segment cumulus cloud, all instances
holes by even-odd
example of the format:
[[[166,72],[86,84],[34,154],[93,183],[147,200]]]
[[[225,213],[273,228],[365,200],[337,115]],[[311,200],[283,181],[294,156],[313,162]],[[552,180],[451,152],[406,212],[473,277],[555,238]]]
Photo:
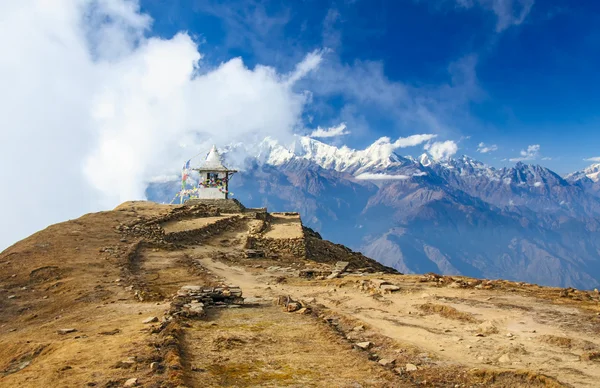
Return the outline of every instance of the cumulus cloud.
[[[453,140],[448,140],[443,142],[439,142],[429,143],[425,145],[424,149],[428,151],[432,158],[436,160],[445,160],[452,157],[458,150],[458,145]]]
[[[586,161],[596,162],[600,162],[600,156],[596,157],[592,157],[584,159]]]
[[[315,138],[326,138],[340,136],[350,134],[350,131],[346,130],[346,123],[342,123],[337,126],[332,127],[325,129],[319,127],[308,136]]]
[[[478,144],[477,152],[483,153],[487,153],[495,151],[498,149],[497,145],[493,144],[494,145],[486,145],[482,142]]]
[[[382,173],[363,173],[358,175],[354,178],[361,180],[405,180],[410,179],[410,176],[404,175],[394,175]]]
[[[534,0],[456,0],[458,5],[465,8],[470,8],[476,5],[478,5],[487,10],[494,12],[497,18],[496,31],[500,32],[513,25],[520,25],[525,19],[530,12],[532,7],[534,4]]]
[[[88,212],[117,205],[120,201],[144,198],[144,188],[151,177],[169,174],[191,155],[209,147],[210,143],[224,144],[266,137],[291,138],[310,96],[293,88],[295,82],[319,66],[321,51],[309,53],[290,74],[278,74],[274,68],[258,65],[249,70],[238,57],[213,68],[206,66],[195,42],[187,33],[180,33],[168,39],[149,36],[152,19],[141,12],[136,0],[57,0],[52,2],[38,1],[0,2],[0,51],[11,54],[0,56],[0,119],[3,127],[0,145],[0,180],[3,185],[0,201],[15,205],[7,207],[3,219],[11,224],[0,240],[1,248],[47,225]],[[24,175],[33,175],[35,184],[24,187]]]
[[[535,144],[533,145],[529,145],[527,149],[525,150],[521,150],[520,152],[520,156],[515,158],[510,158],[509,161],[514,162],[533,160],[537,159],[540,155],[540,146],[539,144]]]

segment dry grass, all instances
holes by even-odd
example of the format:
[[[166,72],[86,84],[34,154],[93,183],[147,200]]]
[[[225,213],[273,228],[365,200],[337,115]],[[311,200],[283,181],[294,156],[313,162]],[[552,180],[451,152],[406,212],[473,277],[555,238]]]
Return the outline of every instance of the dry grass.
[[[539,337],[539,340],[548,344],[564,348],[572,348],[574,344],[574,340],[572,338],[556,336],[552,335],[543,335]]]
[[[476,323],[480,321],[471,314],[466,312],[462,312],[450,306],[430,303],[427,303],[422,305],[417,306],[420,310],[428,314],[437,314],[443,317],[450,319],[457,320],[465,322],[469,322]]]
[[[581,360],[590,361],[600,361],[600,352],[586,352],[580,356]]]

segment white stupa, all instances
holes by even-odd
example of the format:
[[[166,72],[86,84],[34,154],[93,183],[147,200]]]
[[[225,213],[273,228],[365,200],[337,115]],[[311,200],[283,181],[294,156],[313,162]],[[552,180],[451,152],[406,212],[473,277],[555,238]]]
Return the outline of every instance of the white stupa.
[[[234,170],[231,170],[224,166],[222,162],[221,157],[217,150],[216,146],[213,145],[205,160],[201,163],[199,167],[192,169],[199,173],[200,179],[198,186],[198,199],[228,199],[229,193],[229,181],[231,176],[238,171]]]

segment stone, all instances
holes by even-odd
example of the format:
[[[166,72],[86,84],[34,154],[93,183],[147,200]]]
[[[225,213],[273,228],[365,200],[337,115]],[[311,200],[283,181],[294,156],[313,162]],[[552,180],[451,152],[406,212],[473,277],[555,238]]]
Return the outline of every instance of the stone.
[[[138,385],[138,379],[136,378],[131,378],[127,380],[126,380],[123,386],[124,387],[134,387]]]
[[[377,288],[381,288],[382,284],[383,285],[391,284],[387,281],[382,279],[371,279],[370,282]]]
[[[409,363],[408,362],[405,366],[405,370],[408,372],[412,371],[416,371],[418,369],[416,365]]]
[[[400,287],[395,285],[387,284],[385,284],[380,286],[380,289],[384,291],[392,292],[400,290]]]
[[[398,368],[394,368],[394,372],[398,374],[398,375],[402,375],[404,371],[403,371],[401,367],[396,367]]]
[[[336,271],[330,274],[330,275],[325,278],[329,280],[339,277],[340,274],[341,273]]]
[[[359,325],[359,326],[354,327],[352,330],[356,332],[360,331],[364,331],[364,327],[363,325]]]
[[[303,307],[305,308],[302,308],[296,311],[296,313],[301,314],[310,314],[311,310],[309,308]]]
[[[9,294],[8,299],[12,299],[16,298],[16,295],[10,295]]]
[[[358,347],[365,350],[370,348],[372,344],[370,344],[372,343],[367,341],[365,342],[361,342],[354,344]]]
[[[508,354],[505,354],[498,358],[498,362],[503,363],[507,363],[511,361],[511,360]]]
[[[64,334],[72,333],[78,331],[74,328],[63,328],[65,329],[61,329],[57,330],[57,333],[61,335],[66,335]]]
[[[296,302],[292,302],[287,304],[286,309],[287,312],[294,312],[300,310],[302,307],[300,303]]]
[[[513,337],[513,334],[512,333],[508,333],[507,332],[506,337],[511,338]]]
[[[383,358],[378,361],[379,364],[383,366],[390,366],[394,364],[395,363],[395,359],[387,359]]]
[[[145,319],[145,320],[142,321],[143,324],[154,323],[154,322],[158,322],[159,319],[158,318],[154,316],[155,317],[150,317]]]
[[[340,273],[345,271],[349,265],[350,264],[349,262],[339,261],[335,264],[336,271],[340,272]]]

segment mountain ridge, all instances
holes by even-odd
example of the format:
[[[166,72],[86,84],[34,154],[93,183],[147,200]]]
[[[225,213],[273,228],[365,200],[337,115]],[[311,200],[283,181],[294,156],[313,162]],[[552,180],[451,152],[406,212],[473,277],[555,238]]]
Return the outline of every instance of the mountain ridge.
[[[277,210],[298,209],[307,224],[329,238],[366,253],[380,262],[409,273],[422,272],[423,267],[433,272],[447,273],[451,269],[464,275],[535,282],[540,284],[592,288],[600,286],[600,243],[596,237],[600,227],[600,198],[593,181],[587,177],[575,180],[573,175],[562,177],[548,168],[519,162],[515,166],[496,169],[465,155],[455,158],[436,160],[424,153],[418,157],[402,156],[397,153],[399,143],[383,137],[364,150],[353,150],[347,147],[335,147],[307,137],[297,137],[291,147],[285,147],[272,139],[266,139],[238,169],[242,171],[231,183],[231,188],[237,198],[252,206],[265,206]],[[174,194],[178,186],[176,182],[161,185],[152,184],[147,191],[149,200],[167,201],[159,192]],[[239,148],[233,147],[224,152],[225,160],[236,154]]]

